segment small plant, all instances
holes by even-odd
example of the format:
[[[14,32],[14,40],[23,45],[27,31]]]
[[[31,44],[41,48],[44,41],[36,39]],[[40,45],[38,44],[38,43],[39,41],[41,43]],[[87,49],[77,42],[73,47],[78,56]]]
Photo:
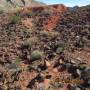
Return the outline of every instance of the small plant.
[[[20,16],[14,15],[12,16],[11,16],[10,20],[12,21],[10,22],[14,24],[19,22],[21,18]]]
[[[59,47],[58,49],[57,47],[56,53],[60,54],[60,53],[64,51],[64,47]]]
[[[56,37],[60,34],[58,32],[52,31],[54,32],[50,32],[50,35],[51,39],[57,38]]]
[[[37,37],[33,37],[28,39],[24,42],[24,46],[28,46],[30,49],[32,46],[32,45],[36,44],[38,40],[38,38]]]
[[[50,36],[49,35],[49,32],[45,31],[41,31],[40,35],[41,33],[41,36],[46,37]]]
[[[35,13],[31,11],[30,12],[26,14],[30,17],[35,16]]]
[[[14,62],[8,66],[9,69],[20,70],[19,66],[21,62],[21,59],[18,57],[16,57]]]
[[[41,51],[36,50],[32,52],[31,57],[32,60],[37,60],[42,58],[43,54],[43,52]]]
[[[18,57],[16,57],[16,59],[15,64],[18,65],[21,63],[21,59]]]
[[[4,13],[1,9],[0,11],[0,15]]]
[[[28,40],[27,40],[23,43],[23,47],[27,47],[31,48],[32,46],[31,42]]]
[[[57,42],[56,45],[58,47],[65,47],[65,42],[61,40]]]

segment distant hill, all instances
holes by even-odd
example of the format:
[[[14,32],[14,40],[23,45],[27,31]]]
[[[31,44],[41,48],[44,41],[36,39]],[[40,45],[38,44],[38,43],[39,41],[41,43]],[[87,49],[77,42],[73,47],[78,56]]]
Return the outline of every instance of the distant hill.
[[[75,10],[79,10],[77,9],[82,10],[90,9],[90,5],[85,5],[87,6],[78,7],[80,6],[69,7],[69,10],[72,10],[70,11]]]
[[[0,0],[0,10],[8,11],[13,10],[20,9],[18,8],[26,7],[39,6],[46,5],[43,3],[38,1],[32,0]]]

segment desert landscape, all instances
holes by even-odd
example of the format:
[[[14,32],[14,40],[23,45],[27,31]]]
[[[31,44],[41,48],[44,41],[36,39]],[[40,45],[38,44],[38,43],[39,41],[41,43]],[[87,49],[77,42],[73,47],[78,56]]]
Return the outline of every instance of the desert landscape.
[[[63,4],[46,5],[46,4],[37,1],[31,0],[30,1],[28,5],[28,0],[20,0],[16,2],[14,1],[16,0],[7,0],[7,3],[5,0],[1,0],[0,2],[3,4],[0,9],[0,90],[90,90],[90,5],[79,7],[78,6],[72,7],[68,7]],[[4,8],[5,4],[8,8]],[[13,8],[13,4],[15,5]]]

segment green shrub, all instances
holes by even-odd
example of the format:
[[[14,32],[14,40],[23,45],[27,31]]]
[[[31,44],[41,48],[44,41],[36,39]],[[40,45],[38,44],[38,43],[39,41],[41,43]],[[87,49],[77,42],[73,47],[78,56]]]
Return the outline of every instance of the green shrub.
[[[13,22],[14,24],[19,22],[21,18],[20,16],[14,15],[13,16],[12,15],[10,19],[12,24]]]
[[[42,58],[43,54],[43,52],[41,51],[36,50],[32,52],[31,57],[32,60],[37,60]]]

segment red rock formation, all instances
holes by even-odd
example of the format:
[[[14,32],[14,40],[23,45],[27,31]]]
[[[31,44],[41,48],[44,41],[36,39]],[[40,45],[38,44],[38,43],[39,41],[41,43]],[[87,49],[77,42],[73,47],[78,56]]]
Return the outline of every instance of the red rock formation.
[[[49,30],[49,31],[53,30],[56,26],[58,22],[62,17],[62,13],[66,12],[68,9],[65,5],[61,4],[56,4],[58,5],[54,5],[42,6],[33,7],[29,8],[30,7],[26,8],[23,8],[21,11],[21,12],[23,15],[28,14],[29,14],[33,15],[34,18],[33,18],[36,23],[38,20],[38,22],[41,26],[40,27],[42,26],[44,30]],[[49,15],[49,17],[48,17],[43,13],[48,13]],[[43,16],[39,16],[39,14],[43,14]],[[30,26],[27,27],[31,27],[31,23]],[[33,14],[34,12],[34,15]],[[26,27],[26,24],[25,25]]]
[[[61,17],[62,19],[62,13],[67,11],[69,9],[67,7],[62,4],[58,5],[53,5],[51,6],[53,11],[53,15],[52,13],[49,20],[48,19],[46,23],[48,24],[46,25],[44,25],[44,29],[46,30],[50,30],[49,31],[53,29],[54,29],[58,22],[58,19],[59,21]]]
[[[49,31],[53,29],[54,29],[54,28],[56,25],[60,17],[61,16],[57,16],[53,15],[50,17],[50,20],[47,20],[47,25],[44,26],[45,30],[49,30]]]

